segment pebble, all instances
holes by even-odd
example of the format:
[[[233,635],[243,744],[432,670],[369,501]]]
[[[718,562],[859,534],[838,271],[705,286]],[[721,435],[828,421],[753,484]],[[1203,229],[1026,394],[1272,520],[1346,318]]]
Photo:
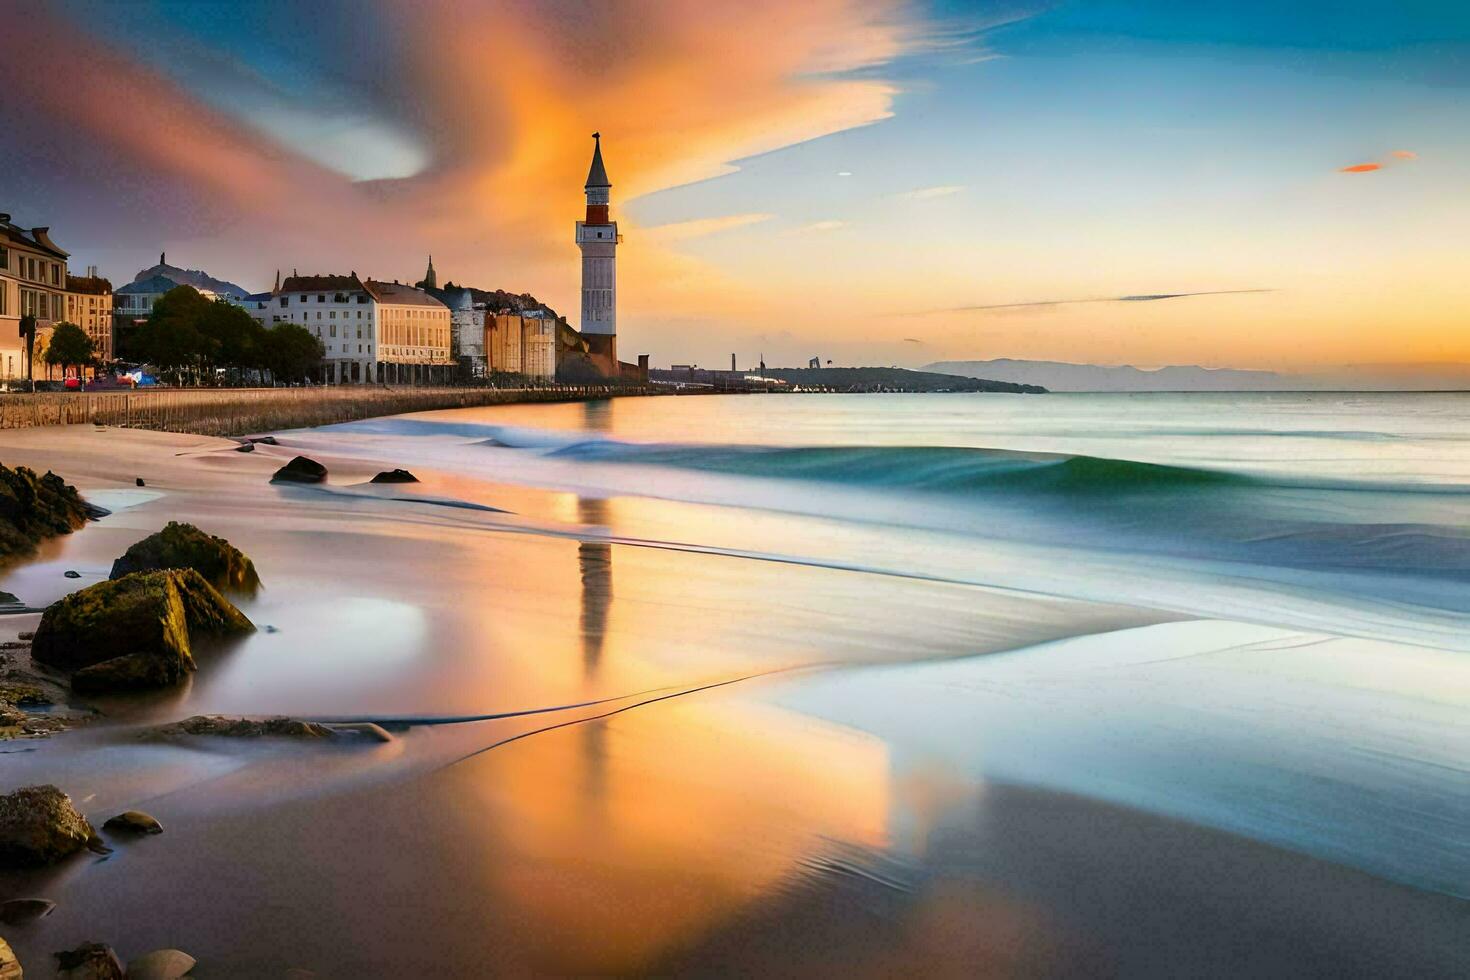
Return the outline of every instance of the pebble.
[[[156,950],[131,959],[128,963],[126,976],[128,980],[178,980],[187,976],[197,962],[193,956],[176,949],[169,948]]]
[[[78,579],[81,577],[80,573],[74,570],[67,570],[63,573],[65,578],[72,579]]]
[[[103,825],[104,829],[115,831],[123,831],[149,835],[162,833],[163,829],[158,820],[149,814],[141,811],[130,810],[109,818]]]

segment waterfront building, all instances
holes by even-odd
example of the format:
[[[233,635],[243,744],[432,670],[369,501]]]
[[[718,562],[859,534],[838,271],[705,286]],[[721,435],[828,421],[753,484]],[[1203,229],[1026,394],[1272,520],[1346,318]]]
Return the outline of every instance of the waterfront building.
[[[92,341],[98,361],[105,364],[114,360],[113,325],[113,306],[112,283],[107,279],[99,276],[95,266],[88,266],[85,276],[66,275],[66,302],[65,319],[81,328]]]
[[[601,153],[599,133],[594,133],[594,153],[584,189],[586,204],[585,220],[576,223],[575,240],[582,254],[581,320],[579,331],[588,344],[588,355],[606,377],[616,377],[619,373],[616,344],[617,308],[616,279],[616,249],[621,240],[616,223],[610,219],[610,184]]]
[[[532,379],[550,381],[556,377],[557,341],[557,323],[549,314],[541,310],[524,312],[521,317],[521,348],[520,357],[521,373]]]
[[[459,367],[461,376],[471,378],[483,378],[487,373],[485,338],[486,304],[474,302],[472,290],[462,288],[453,301],[451,312],[451,355]]]
[[[29,313],[37,317],[37,341],[34,350],[44,349],[44,338],[56,323],[66,319],[67,253],[51,241],[48,227],[23,228],[12,223],[10,213],[0,213],[0,377],[7,381],[25,377],[25,344],[20,335],[20,318]]]
[[[452,380],[454,363],[451,353],[451,326],[450,311],[446,305],[423,290],[404,284],[367,280],[365,284],[377,304],[377,319],[380,341],[378,357],[382,370],[381,379],[393,383],[442,383]]]
[[[489,371],[495,373],[521,373],[522,319],[521,314],[502,311],[485,317],[484,341]]]
[[[266,301],[270,317],[268,327],[283,323],[291,323],[305,328],[322,342],[324,353],[324,381],[335,384],[379,381],[377,367],[380,347],[377,334],[378,310],[373,294],[354,271],[348,275],[292,275],[285,278]],[[264,321],[263,311],[258,308],[260,300],[247,298],[242,304],[248,312]]]

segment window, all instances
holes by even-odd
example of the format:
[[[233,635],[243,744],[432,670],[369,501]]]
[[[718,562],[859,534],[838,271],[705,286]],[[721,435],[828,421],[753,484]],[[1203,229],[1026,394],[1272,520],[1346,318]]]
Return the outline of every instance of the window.
[[[330,324],[330,336],[336,337],[337,333],[335,324]]]
[[[338,303],[342,303],[347,302],[346,295],[342,293],[336,293],[334,296],[334,302]]]
[[[319,310],[316,314],[316,318],[317,320],[321,320],[322,316],[321,312]]]
[[[325,302],[325,294],[317,294],[317,302],[322,303],[320,302]]]
[[[279,301],[280,307],[285,308],[289,305],[289,296],[280,296]]]
[[[9,250],[4,246],[0,246],[0,269],[9,269]]]
[[[336,320],[336,311],[330,311],[329,314],[329,319]]]

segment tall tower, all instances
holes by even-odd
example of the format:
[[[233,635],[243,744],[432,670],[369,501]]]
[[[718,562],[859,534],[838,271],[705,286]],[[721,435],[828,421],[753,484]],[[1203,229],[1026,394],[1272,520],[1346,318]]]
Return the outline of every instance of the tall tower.
[[[585,220],[576,223],[576,242],[582,254],[582,301],[580,331],[589,344],[589,352],[608,376],[618,374],[616,347],[616,247],[620,240],[616,223],[609,218],[610,185],[601,154],[599,133],[593,133],[595,144],[591,166],[584,189],[587,203]]]
[[[431,253],[428,258],[428,263],[425,277],[419,284],[419,288],[437,289],[437,277],[432,260]]]

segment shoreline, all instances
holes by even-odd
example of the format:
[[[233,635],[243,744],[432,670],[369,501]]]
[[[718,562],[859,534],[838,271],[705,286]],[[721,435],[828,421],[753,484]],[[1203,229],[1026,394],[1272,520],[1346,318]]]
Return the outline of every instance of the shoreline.
[[[1457,945],[1464,902],[1229,830],[1027,780],[1048,742],[1024,737],[1030,768],[1003,779],[963,764],[975,744],[996,760],[1044,703],[1055,747],[1113,745],[1066,720],[1099,717],[1131,759],[1148,739],[1106,691],[1137,698],[1188,664],[1207,665],[1221,700],[1231,693],[1230,642],[1183,661],[1093,662],[1100,645],[1136,641],[1086,613],[1096,605],[619,544],[611,535],[694,537],[729,513],[699,506],[537,489],[400,454],[377,434],[288,433],[245,454],[230,439],[81,425],[0,432],[3,462],[53,469],[113,514],[45,544],[0,583],[36,607],[106,577],[112,559],[167,520],[186,520],[241,547],[259,566],[265,591],[240,605],[263,630],[235,647],[209,650],[181,688],[104,706],[107,717],[9,756],[4,789],[53,781],[94,821],[133,807],[157,816],[165,833],[115,844],[106,861],[82,855],[50,869],[0,875],[0,899],[33,894],[59,903],[43,920],[1,930],[27,968],[45,976],[53,950],[106,941],[127,959],[161,946],[185,949],[210,976],[477,976],[500,973],[767,971],[881,973],[1274,972],[1452,975],[1466,963]],[[823,655],[852,668],[710,689],[602,718],[607,708],[414,727],[388,742],[142,740],[142,729],[197,714],[366,717],[489,714],[698,682]],[[269,482],[272,471],[299,451],[329,467],[334,494]],[[1077,658],[1035,657],[1045,612],[1080,635]],[[410,494],[361,486],[381,468],[407,465],[424,482]],[[799,550],[785,517],[751,516],[748,531]],[[495,513],[432,503],[453,498],[505,508]],[[0,619],[0,629],[29,629],[35,613]],[[898,707],[925,703],[909,733]],[[1000,659],[978,658],[993,628]],[[1386,918],[1405,925],[1388,937],[1374,927]]]
[[[0,430],[88,424],[231,438],[261,432],[305,428],[416,412],[513,404],[578,402],[621,397],[649,397],[663,393],[646,386],[605,385],[561,385],[556,387],[513,389],[502,388],[341,386],[307,388],[153,389],[140,391],[44,392],[0,396]]]

